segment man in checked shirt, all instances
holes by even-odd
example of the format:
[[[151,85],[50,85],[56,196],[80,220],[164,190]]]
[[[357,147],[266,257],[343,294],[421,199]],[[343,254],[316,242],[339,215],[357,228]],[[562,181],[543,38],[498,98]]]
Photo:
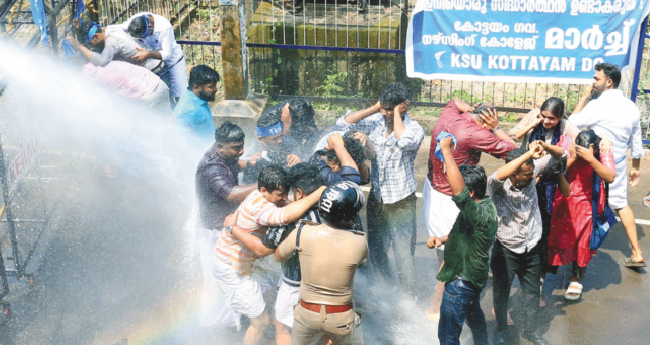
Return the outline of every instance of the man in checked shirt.
[[[539,141],[535,141],[529,145],[528,149],[523,147],[511,151],[506,158],[506,164],[488,178],[488,187],[498,215],[498,227],[492,252],[491,267],[494,277],[494,305],[497,322],[497,328],[494,334],[494,344],[505,344],[505,335],[507,327],[508,300],[514,275],[518,276],[524,296],[524,307],[526,316],[523,337],[535,344],[548,344],[536,327],[536,318],[539,302],[540,261],[537,246],[542,234],[542,225],[537,193],[534,181],[535,177],[557,166],[557,160],[566,159],[565,149]]]
[[[422,127],[407,114],[408,92],[402,83],[393,83],[384,89],[378,103],[370,108],[347,114],[336,121],[340,131],[354,130],[366,134],[374,146],[376,153],[372,161],[371,177],[372,185],[368,202],[368,243],[371,263],[377,273],[390,283],[393,282],[387,255],[388,248],[392,244],[399,280],[398,284],[402,293],[410,299],[414,299],[416,283],[414,259],[416,232],[416,200],[415,191],[417,187],[414,171],[414,161],[425,134]]]

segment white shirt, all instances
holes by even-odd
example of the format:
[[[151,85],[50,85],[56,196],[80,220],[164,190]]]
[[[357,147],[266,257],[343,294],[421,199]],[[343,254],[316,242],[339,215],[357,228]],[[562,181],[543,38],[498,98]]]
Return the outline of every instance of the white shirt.
[[[640,117],[640,112],[636,105],[629,99],[625,97],[622,91],[617,89],[611,89],[603,92],[600,97],[588,103],[581,112],[570,116],[569,120],[576,126],[581,129],[586,128],[592,129],[598,136],[607,138],[612,142],[614,156],[617,163],[626,158],[628,148],[631,148],[631,158],[641,158],[644,154],[642,144]]]
[[[153,33],[143,39],[139,38],[137,40],[148,49],[160,52],[162,58],[167,64],[170,67],[177,63],[183,56],[183,52],[181,47],[176,41],[173,28],[169,20],[164,17],[148,12],[141,12],[131,17],[126,21],[119,25],[124,31],[128,31],[128,27],[132,19],[146,15],[152,15],[154,19],[154,24]]]

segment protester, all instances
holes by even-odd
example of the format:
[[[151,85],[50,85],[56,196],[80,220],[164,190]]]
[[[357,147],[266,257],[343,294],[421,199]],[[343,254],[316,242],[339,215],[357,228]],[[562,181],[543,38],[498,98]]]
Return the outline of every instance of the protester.
[[[139,61],[131,58],[138,53],[138,49],[142,48],[136,41],[116,25],[111,25],[104,28],[100,25],[94,22],[84,22],[80,27],[78,36],[80,40],[86,44],[98,48],[103,46],[102,52],[94,52],[78,42],[72,35],[66,36],[73,48],[80,51],[86,58],[96,66],[103,67],[113,60],[117,60],[135,64],[149,70],[158,76],[169,88],[170,82],[169,72],[164,61],[150,58]]]
[[[456,140],[456,144],[452,152],[456,165],[468,164],[475,165],[479,163],[482,152],[504,159],[508,153],[516,148],[515,144],[499,126],[496,109],[490,103],[483,103],[474,108],[459,100],[453,100],[446,105],[432,131],[428,165],[428,172],[423,189],[423,215],[424,223],[430,236],[441,238],[448,235],[456,220],[459,210],[452,198],[452,192],[444,172],[445,166],[435,155],[438,148],[438,137],[444,132],[454,136]],[[444,282],[438,282],[432,304],[426,315],[432,321],[437,321],[440,316],[440,307],[443,296]],[[442,267],[444,260],[444,245],[436,250],[439,263]]]
[[[431,236],[427,242],[428,248],[437,248],[446,243],[447,260],[437,277],[438,281],[446,284],[441,309],[441,316],[438,328],[438,337],[441,344],[460,344],[459,339],[465,319],[473,334],[474,344],[489,344],[485,317],[480,305],[480,294],[488,281],[489,261],[489,250],[494,240],[497,229],[497,217],[495,205],[486,195],[487,177],[482,166],[464,164],[458,167],[452,153],[452,138],[448,137],[440,141],[448,182],[453,194],[452,199],[460,210],[459,214],[450,233],[442,238]]]
[[[564,101],[555,97],[551,97],[544,102],[540,108],[531,110],[514,128],[509,131],[509,135],[516,140],[521,140],[521,146],[526,147],[534,141],[542,140],[549,144],[557,146],[563,136],[570,136],[574,139],[580,131],[566,118]],[[547,273],[557,274],[557,267],[548,263],[548,239],[551,229],[551,219],[553,200],[557,187],[557,179],[554,175],[553,179],[542,178],[536,182],[537,192],[543,231],[539,246],[539,251],[541,267],[540,290],[540,306],[544,308],[545,302],[541,297],[541,293]]]
[[[358,267],[365,264],[368,256],[368,249],[365,233],[351,230],[357,216],[365,201],[365,196],[357,185],[349,181],[334,183],[322,194],[319,204],[319,213],[324,224],[303,223],[284,240],[275,252],[275,259],[281,262],[291,259],[297,253],[299,258],[302,281],[300,285],[300,304],[294,308],[294,320],[291,338],[291,345],[315,344],[324,334],[335,344],[363,344],[363,335],[361,327],[361,316],[353,309],[353,280]]]
[[[142,12],[132,16],[126,21],[118,26],[123,30],[127,32],[141,43],[145,49],[138,49],[138,53],[131,58],[139,62],[149,58],[161,60],[165,62],[169,71],[171,84],[170,88],[172,97],[177,101],[188,86],[186,64],[183,51],[180,45],[176,42],[174,30],[169,20],[164,17],[148,12]]]
[[[208,103],[214,101],[217,90],[217,83],[221,80],[217,71],[205,65],[197,65],[190,70],[189,88],[185,90],[174,110],[175,119],[178,125],[192,133],[198,138],[205,141],[209,140],[214,132],[215,128],[212,112]]]
[[[368,183],[370,175],[370,169],[365,163],[366,157],[366,149],[359,138],[353,130],[342,134],[336,132],[327,137],[327,145],[323,149],[315,151],[310,160],[310,162],[317,164],[324,182],[327,186],[340,181],[350,181],[360,185]]]
[[[638,239],[634,214],[628,204],[626,175],[627,171],[627,149],[631,148],[632,167],[629,173],[629,180],[632,187],[636,186],[640,179],[640,158],[644,156],[641,135],[640,112],[636,105],[624,95],[623,91],[618,89],[621,78],[621,72],[618,66],[607,63],[600,63],[595,66],[594,83],[585,89],[583,96],[570,117],[570,121],[579,128],[588,128],[593,130],[599,137],[612,139],[616,168],[616,179],[610,186],[608,202],[611,207],[618,212],[631,244],[632,250],[632,255],[622,261],[626,267],[646,267],[639,244]],[[586,104],[593,94],[596,99]]]
[[[83,66],[83,74],[93,80],[105,85],[118,94],[124,97],[137,100],[141,104],[164,116],[171,115],[169,100],[168,96],[169,90],[166,84],[157,76],[148,70],[139,66],[121,61],[112,61],[103,67],[99,67],[90,62]]]
[[[298,155],[300,151],[300,144],[290,137],[286,137],[283,133],[281,119],[282,111],[279,107],[268,111],[261,115],[256,124],[256,131],[258,140],[258,144],[251,150],[254,152],[253,158],[243,176],[245,182],[256,180],[260,172],[266,167],[270,165],[279,165],[288,168],[302,161]]]
[[[595,252],[590,249],[590,240],[592,235],[594,214],[605,208],[606,203],[604,182],[608,184],[614,182],[616,173],[614,157],[611,151],[604,153],[599,150],[600,139],[593,130],[584,130],[579,133],[571,150],[567,164],[567,179],[570,186],[570,196],[566,197],[556,191],[553,206],[554,210],[551,222],[551,229],[548,258],[549,264],[557,266],[572,264],[572,273],[571,282],[565,294],[566,300],[578,300],[582,293],[583,287],[580,281],[585,276],[586,268]],[[595,176],[600,177],[599,187],[603,197],[599,200],[593,200],[597,197],[593,190]],[[592,209],[592,201],[597,205],[597,209]]]
[[[415,191],[417,187],[415,176],[414,161],[424,136],[422,127],[407,114],[408,92],[404,84],[396,83],[387,86],[383,91],[379,101],[372,107],[345,115],[336,121],[340,130],[353,130],[366,134],[375,147],[375,157],[372,161],[371,178],[372,184],[368,204],[368,239],[370,251],[370,260],[376,272],[390,282],[394,284],[388,260],[388,248],[392,244],[401,291],[408,299],[415,299],[416,277],[414,259],[416,232],[416,200]]]
[[[314,117],[314,110],[312,104],[308,99],[301,97],[294,97],[286,101],[280,103],[268,110],[268,112],[280,111],[284,137],[290,137],[296,141],[303,149],[301,157],[307,158],[313,151],[314,143],[317,142],[320,136]]]
[[[241,165],[239,159],[243,153],[245,134],[239,126],[226,121],[214,133],[215,143],[205,154],[199,163],[195,177],[195,187],[198,209],[197,242],[204,279],[204,300],[223,303],[219,305],[202,305],[202,316],[201,325],[206,326],[215,325],[222,326],[240,322],[232,317],[232,313],[223,301],[214,301],[215,295],[222,294],[212,274],[212,257],[225,220],[226,216],[234,212],[241,202],[252,192],[257,189],[257,184],[239,186],[238,175]]]
[[[542,141],[535,141],[528,148],[519,148],[510,152],[506,159],[506,164],[488,178],[488,185],[492,199],[497,209],[498,221],[498,228],[492,251],[491,266],[494,277],[494,306],[497,323],[497,328],[494,334],[494,344],[505,344],[505,334],[507,327],[508,302],[511,286],[514,276],[518,276],[524,296],[524,307],[526,318],[523,336],[534,344],[548,344],[537,328],[537,314],[539,298],[540,264],[539,254],[537,246],[542,234],[542,225],[536,189],[533,179],[551,167],[555,167],[558,160],[566,157],[566,151],[556,146],[547,144]],[[541,158],[546,153],[550,153],[550,158],[536,165],[532,160]],[[564,192],[568,192],[565,187]]]
[[[280,280],[275,307],[275,322],[276,344],[281,345],[291,345],[291,330],[294,320],[294,308],[300,301],[300,285],[301,279],[298,255],[294,253],[292,257],[282,263],[283,274]],[[306,162],[302,162],[293,166],[290,171],[291,189],[295,201],[302,200],[324,184],[316,165]],[[321,220],[318,210],[318,205],[314,204],[299,220],[284,226],[269,227],[261,242],[270,250],[275,250],[287,236],[300,226],[300,222],[307,221],[313,224],[320,224]]]
[[[213,275],[226,296],[227,304],[235,313],[245,315],[251,322],[244,339],[244,345],[259,344],[270,321],[262,293],[273,284],[264,280],[264,272],[253,267],[256,260],[274,253],[274,250],[268,248],[260,241],[269,226],[283,226],[298,220],[318,201],[325,187],[321,187],[305,198],[286,205],[290,184],[288,176],[282,167],[271,165],[262,171],[258,179],[258,189],[252,192],[242,203],[233,217],[236,221],[227,222],[226,230],[218,239],[213,265]]]

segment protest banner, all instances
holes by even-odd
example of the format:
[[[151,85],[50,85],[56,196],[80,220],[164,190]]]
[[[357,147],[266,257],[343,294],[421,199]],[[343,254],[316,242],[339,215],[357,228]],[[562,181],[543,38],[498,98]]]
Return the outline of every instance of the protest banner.
[[[643,0],[426,0],[418,0],[408,26],[406,49],[407,75],[413,78],[511,82],[592,84],[593,68],[599,62],[615,63],[624,70],[635,65],[641,24],[650,10],[650,1]]]

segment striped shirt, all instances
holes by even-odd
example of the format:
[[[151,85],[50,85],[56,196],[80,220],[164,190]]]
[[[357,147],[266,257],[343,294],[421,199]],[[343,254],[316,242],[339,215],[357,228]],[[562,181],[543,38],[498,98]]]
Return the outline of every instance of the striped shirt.
[[[250,233],[261,238],[265,233],[268,226],[279,226],[286,225],[283,221],[285,208],[279,208],[272,203],[266,200],[260,192],[257,190],[251,193],[242,203],[239,208],[239,215],[237,221],[237,226]],[[241,241],[234,236],[227,232],[223,231],[217,242],[216,253],[217,258],[232,265],[236,272],[241,275],[246,275],[250,274],[254,263],[258,257],[250,250],[243,245]]]
[[[537,192],[534,180],[531,184],[521,189],[516,189],[508,177],[504,182],[497,179],[497,171],[488,178],[488,186],[492,200],[496,206],[498,218],[498,226],[496,237],[508,250],[518,254],[527,253],[535,248],[542,236],[542,227],[541,214],[539,209]],[[549,155],[535,160],[534,177],[539,176],[554,164],[556,159]],[[561,159],[566,159],[566,152]]]

